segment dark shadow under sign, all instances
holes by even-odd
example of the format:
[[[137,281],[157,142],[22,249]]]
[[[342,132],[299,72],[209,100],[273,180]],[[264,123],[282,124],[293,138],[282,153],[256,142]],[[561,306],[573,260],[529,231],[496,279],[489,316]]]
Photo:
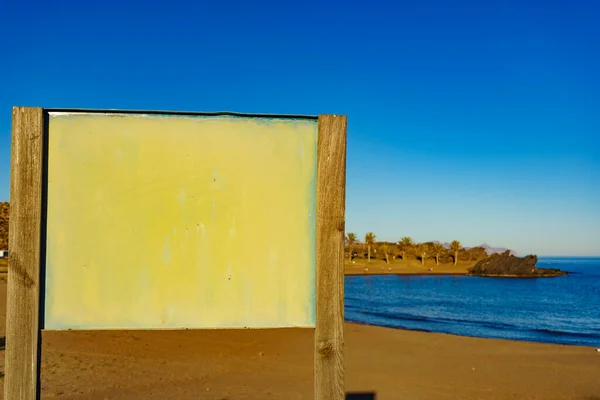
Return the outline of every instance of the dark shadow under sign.
[[[376,400],[376,396],[375,392],[355,392],[353,393],[347,393],[346,396],[346,400]]]

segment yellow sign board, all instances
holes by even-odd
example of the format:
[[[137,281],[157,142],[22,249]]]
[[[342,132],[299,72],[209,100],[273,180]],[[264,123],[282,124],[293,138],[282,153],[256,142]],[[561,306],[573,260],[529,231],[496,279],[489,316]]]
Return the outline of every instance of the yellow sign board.
[[[315,327],[315,244],[317,119],[211,116],[114,114],[51,112],[49,116],[48,137],[47,242],[44,329],[125,329],[273,327]]]

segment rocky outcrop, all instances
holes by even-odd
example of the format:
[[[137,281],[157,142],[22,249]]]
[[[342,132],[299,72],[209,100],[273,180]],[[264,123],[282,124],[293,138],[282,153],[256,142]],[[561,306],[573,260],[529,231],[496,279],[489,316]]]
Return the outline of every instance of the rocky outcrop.
[[[500,254],[494,254],[484,259],[477,262],[472,268],[468,269],[467,275],[494,277],[529,277],[533,278],[540,277],[550,277],[566,275],[566,272],[556,269],[536,268],[537,256],[533,255],[529,255],[525,257],[517,257],[513,255],[508,250]]]
[[[0,202],[0,250],[8,250],[8,242],[9,220],[9,202]]]

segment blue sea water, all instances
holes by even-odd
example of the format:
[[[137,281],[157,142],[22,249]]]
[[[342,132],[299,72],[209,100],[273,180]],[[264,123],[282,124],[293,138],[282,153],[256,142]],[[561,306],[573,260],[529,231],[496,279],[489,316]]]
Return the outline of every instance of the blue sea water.
[[[562,277],[534,279],[488,278],[461,276],[401,276],[395,275],[373,276],[347,276],[345,282],[345,317],[347,321],[389,327],[454,334],[458,335],[600,347],[600,258],[539,258],[537,267],[558,268],[571,273]]]

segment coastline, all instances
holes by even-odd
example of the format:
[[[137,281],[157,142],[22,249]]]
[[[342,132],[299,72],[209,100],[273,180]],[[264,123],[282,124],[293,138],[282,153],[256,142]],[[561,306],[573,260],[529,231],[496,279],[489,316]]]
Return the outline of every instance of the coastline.
[[[475,277],[490,278],[496,278],[519,279],[531,279],[550,278],[554,278],[570,274],[566,272],[561,274],[552,274],[535,276],[535,275],[531,276],[525,275],[493,274],[470,274],[468,273],[463,275]]]
[[[410,276],[467,276],[477,276],[475,275],[470,275],[465,272],[444,272],[430,271],[416,272],[394,271],[382,271],[366,272],[368,273],[357,271],[347,271],[344,276],[378,276],[387,275]]]
[[[420,261],[414,260],[393,260],[389,264],[382,260],[376,259],[372,259],[370,263],[363,259],[358,260],[353,263],[345,259],[345,276],[370,275],[398,275],[421,276],[428,275],[451,276],[466,276],[492,278],[526,279],[553,278],[568,275],[572,272],[561,271],[544,275],[533,275],[493,274],[477,274],[469,273],[468,269],[475,265],[478,261],[459,261],[457,265],[449,264],[443,264],[435,265],[434,261],[428,260],[423,266]],[[539,268],[539,270],[547,270],[550,268]]]

